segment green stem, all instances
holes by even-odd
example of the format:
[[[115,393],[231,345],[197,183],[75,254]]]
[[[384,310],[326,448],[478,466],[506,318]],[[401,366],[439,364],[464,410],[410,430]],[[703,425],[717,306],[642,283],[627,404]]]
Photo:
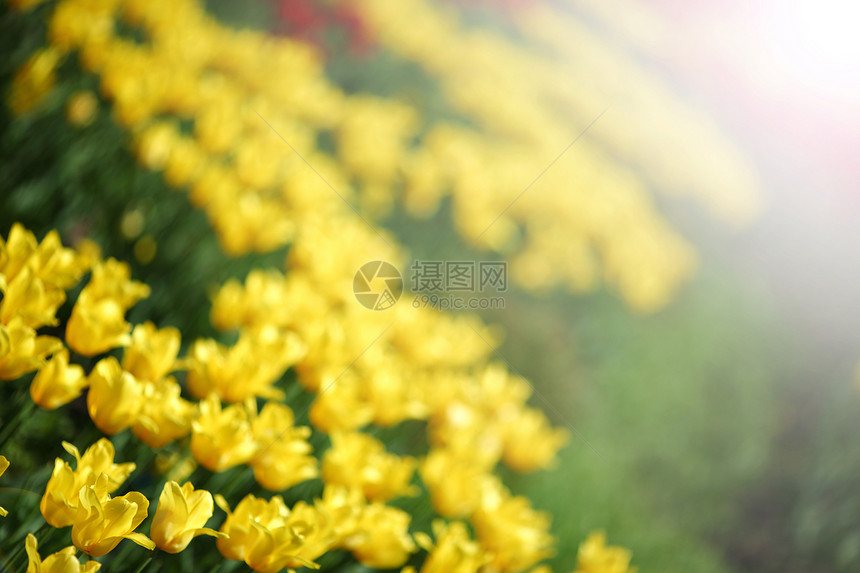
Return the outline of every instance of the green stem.
[[[25,420],[29,418],[35,406],[33,402],[27,399],[24,405],[9,424],[5,424],[2,431],[0,434],[0,450],[4,447],[8,440],[12,438],[18,430],[23,424]]]
[[[134,572],[135,573],[141,573],[152,560],[153,559],[151,556],[145,560]]]

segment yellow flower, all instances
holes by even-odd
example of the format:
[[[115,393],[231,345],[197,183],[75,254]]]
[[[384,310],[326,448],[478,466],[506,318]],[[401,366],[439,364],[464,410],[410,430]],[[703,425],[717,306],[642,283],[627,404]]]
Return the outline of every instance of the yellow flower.
[[[363,508],[354,532],[343,540],[342,545],[351,551],[356,558],[365,565],[372,568],[386,569],[402,566],[417,547],[408,532],[411,515],[402,510],[379,503],[373,503]]]
[[[482,507],[472,515],[471,521],[482,547],[493,554],[492,567],[499,571],[506,572],[521,571],[552,555],[554,539],[549,533],[550,518],[548,514],[534,510],[527,498],[520,496],[511,497],[505,491],[505,495],[490,498],[490,503],[485,499]]]
[[[129,345],[131,341],[129,334],[131,327],[124,319],[125,312],[139,300],[148,296],[150,291],[148,286],[130,279],[130,270],[128,266],[113,259],[109,259],[95,265],[89,282],[83,289],[77,300],[66,328],[66,343],[76,352],[89,356],[96,355],[116,347]]]
[[[56,458],[53,472],[40,503],[40,509],[45,520],[53,526],[58,528],[67,526],[73,523],[77,506],[79,492],[82,487],[94,485],[101,476],[105,476],[106,480],[103,485],[107,494],[115,491],[135,468],[135,463],[114,464],[114,446],[109,440],[102,438],[87,449],[82,456],[74,445],[66,442],[62,443],[64,449],[76,458],[76,469],[72,470],[71,466],[60,458]]]
[[[122,367],[140,380],[157,381],[161,379],[175,368],[175,364],[181,343],[181,336],[178,330],[171,327],[156,329],[154,324],[148,321],[136,326],[132,332],[130,345],[123,350]]]
[[[402,495],[414,495],[418,492],[409,484],[415,469],[415,459],[407,457],[402,458],[386,452],[383,443],[369,435],[360,432],[344,433],[337,432],[331,435],[332,445],[323,457],[322,470],[323,479],[326,483],[360,488],[367,499],[383,502]]]
[[[461,518],[470,516],[479,506],[484,496],[497,493],[502,486],[498,478],[491,473],[492,468],[469,456],[465,456],[448,448],[432,448],[421,464],[420,469],[422,480],[430,493],[432,506],[442,516],[452,518],[456,517]]]
[[[57,49],[51,47],[38,50],[16,74],[12,84],[8,102],[10,107],[15,114],[24,114],[37,106],[47,93],[51,91],[55,83],[56,70],[63,54]]]
[[[100,491],[100,483],[81,488],[71,534],[74,545],[89,555],[96,557],[103,556],[112,550],[124,539],[128,539],[150,550],[155,547],[155,543],[144,535],[133,531],[147,516],[149,501],[140,492],[130,492],[122,496],[111,499],[108,494]]]
[[[8,460],[5,456],[0,455],[0,476],[2,476],[8,468],[10,466],[10,462]],[[0,507],[0,517],[4,517],[8,515],[8,511],[2,507]]]
[[[115,434],[135,424],[139,419],[143,405],[143,385],[132,375],[122,369],[118,361],[112,356],[99,361],[89,375],[90,388],[87,397],[88,411],[93,422],[101,431],[109,435]]]
[[[89,560],[85,564],[81,564],[76,556],[76,550],[74,546],[69,546],[48,556],[43,561],[38,552],[37,538],[32,534],[27,534],[25,545],[28,561],[27,573],[94,573],[100,569],[101,564],[93,560]]]
[[[622,547],[606,545],[606,537],[604,533],[595,531],[591,533],[579,548],[577,558],[577,567],[574,573],[635,573],[638,568],[630,567],[631,555],[630,551]]]
[[[210,339],[196,341],[189,350],[190,367],[187,377],[188,387],[192,394],[201,399],[214,392],[224,402],[238,402],[250,397],[262,397],[281,400],[283,393],[272,386],[283,374],[285,370],[305,353],[304,346],[294,333],[272,327],[253,331],[242,331],[237,343],[231,347],[225,347]]]
[[[87,356],[94,356],[114,348],[128,345],[131,341],[129,334],[131,327],[124,319],[125,309],[114,299],[95,300],[85,290],[79,296],[66,327],[66,342],[71,349],[80,354]]]
[[[91,266],[89,258],[82,252],[77,253],[73,250],[62,247],[59,235],[56,230],[50,231],[39,244],[34,234],[27,230],[20,223],[14,223],[10,231],[7,242],[0,237],[0,274],[5,276],[6,281],[13,281],[24,268],[28,268],[47,285],[64,290],[72,287],[86,270]]]
[[[249,493],[232,512],[223,497],[215,496],[219,505],[228,515],[220,531],[228,535],[217,540],[217,546],[224,557],[244,562],[254,570],[263,573],[275,573],[284,568],[297,568],[303,566],[314,568],[320,567],[312,561],[327,551],[335,540],[331,523],[314,507],[300,502],[290,511],[280,496],[274,496],[267,502]]]
[[[192,435],[190,447],[195,459],[210,471],[219,472],[250,461],[258,451],[260,447],[252,432],[251,421],[255,415],[253,404],[235,404],[223,409],[216,395],[212,395],[199,403],[199,414],[192,424]]]
[[[293,427],[293,413],[286,405],[269,401],[252,423],[252,432],[261,449],[257,455],[249,463],[253,469],[255,478],[260,485],[271,491],[280,491],[303,481],[314,478],[318,475],[317,460],[312,454],[312,448],[307,439],[311,433],[310,427]]]
[[[192,421],[196,414],[196,405],[180,397],[181,388],[173,377],[168,377],[156,382],[143,382],[141,396],[142,403],[140,413],[132,428],[133,433],[151,448],[160,448],[171,442],[184,437],[190,433]]]
[[[348,371],[339,378],[335,376],[323,379],[322,385],[327,391],[319,393],[312,404],[309,414],[311,423],[319,430],[327,433],[339,430],[355,430],[366,425],[373,420],[373,407],[362,398],[360,384],[352,371]]]
[[[82,367],[78,365],[69,365],[69,350],[63,349],[52,357],[45,366],[40,369],[32,381],[30,388],[30,395],[34,402],[43,409],[52,410],[70,402],[79,396],[88,383]]]
[[[436,540],[435,545],[427,534],[420,532],[415,534],[415,538],[419,545],[429,553],[419,573],[477,573],[490,561],[491,556],[481,548],[480,544],[472,540],[464,523],[460,522],[454,522],[447,524],[441,520],[435,520],[433,524],[433,530]],[[410,573],[415,573],[413,568]]]
[[[45,363],[45,357],[62,349],[62,343],[59,339],[49,336],[39,336],[34,329],[25,325],[19,317],[15,317],[6,325],[0,324],[0,380],[13,380],[27,373],[42,367]]]
[[[195,490],[193,485],[189,482],[180,487],[176,481],[168,481],[160,495],[157,509],[151,526],[150,535],[158,548],[170,553],[177,553],[185,549],[194,537],[204,534],[224,538],[225,534],[203,527],[213,513],[214,505],[211,493],[204,490]]]
[[[61,289],[52,287],[36,276],[31,268],[25,267],[17,276],[5,285],[0,282],[0,290],[3,294],[3,299],[0,303],[0,322],[8,324],[12,318],[18,316],[27,326],[38,328],[44,325],[54,325],[58,322],[55,317],[56,311],[65,300],[65,292]]]
[[[554,463],[557,451],[569,440],[569,433],[561,428],[552,428],[543,412],[539,410],[530,408],[521,408],[517,414],[505,427],[503,449],[503,459],[506,465],[519,472],[528,472],[549,467]]]

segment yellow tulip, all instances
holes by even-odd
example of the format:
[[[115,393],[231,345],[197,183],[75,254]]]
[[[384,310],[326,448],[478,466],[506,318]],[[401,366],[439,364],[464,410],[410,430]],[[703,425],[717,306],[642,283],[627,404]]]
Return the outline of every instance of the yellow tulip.
[[[577,567],[574,573],[635,573],[637,569],[630,566],[631,552],[623,547],[606,545],[606,535],[602,532],[596,531],[589,534],[586,540],[579,546],[577,558]]]
[[[171,327],[156,329],[154,324],[148,321],[136,326],[132,332],[130,345],[124,351],[122,361],[123,368],[140,380],[157,381],[161,379],[174,369],[176,358],[180,348],[180,332],[176,329]]]
[[[39,336],[34,329],[25,325],[20,317],[16,316],[6,325],[0,324],[0,380],[13,380],[29,372],[36,370],[45,364],[45,357],[59,351],[64,347],[59,339],[49,336]]]
[[[250,461],[258,451],[260,446],[252,433],[251,420],[255,415],[253,404],[234,404],[224,409],[214,394],[199,403],[199,414],[192,424],[192,435],[190,447],[194,458],[202,465],[215,473]]]
[[[10,463],[5,456],[0,455],[0,476],[4,475],[3,474],[10,465]],[[0,517],[4,517],[8,515],[8,511],[2,507],[0,507]]]
[[[150,291],[148,286],[130,279],[130,270],[128,266],[113,259],[109,259],[95,265],[89,282],[83,289],[76,302],[66,328],[66,341],[71,348],[81,354],[92,356],[120,346],[127,346],[132,340],[129,334],[131,327],[124,319],[125,312],[139,300],[148,296]]]
[[[63,448],[76,458],[76,469],[72,470],[71,466],[60,458],[56,458],[53,472],[40,503],[40,509],[43,516],[48,523],[57,528],[69,526],[74,522],[77,507],[79,490],[86,486],[94,485],[101,476],[105,476],[103,486],[107,493],[111,493],[119,487],[135,468],[135,463],[114,464],[114,446],[109,440],[102,438],[88,448],[82,456],[74,445],[63,441]]]
[[[168,481],[160,495],[158,505],[150,531],[150,537],[161,550],[171,553],[177,553],[185,549],[194,537],[204,534],[224,538],[226,534],[203,527],[213,513],[214,505],[211,493],[204,490],[195,490],[191,483],[185,483],[181,488],[176,481]]]
[[[476,573],[491,560],[491,555],[481,548],[480,544],[472,540],[464,523],[460,522],[454,522],[447,524],[440,520],[433,521],[433,530],[436,540],[434,545],[429,536],[421,532],[416,534],[416,542],[429,553],[419,573]]]
[[[356,558],[365,565],[372,568],[387,569],[402,566],[417,548],[408,532],[411,516],[403,510],[379,503],[373,503],[363,508],[354,532],[343,541],[343,546],[351,551]]]
[[[271,491],[279,491],[318,476],[317,460],[312,454],[312,446],[306,441],[311,433],[310,427],[293,427],[293,414],[289,407],[279,403],[268,402],[252,423],[252,430],[255,438],[261,447],[260,451],[248,464],[253,468],[255,478],[260,485]]]
[[[276,573],[284,568],[320,567],[312,561],[327,551],[335,540],[331,521],[313,506],[300,502],[291,511],[280,496],[274,496],[268,502],[249,493],[232,512],[223,497],[215,496],[219,505],[228,515],[220,531],[228,535],[217,540],[217,547],[224,557],[244,562],[254,570],[263,573]]]
[[[395,455],[387,453],[383,443],[367,434],[358,432],[344,433],[338,432],[331,435],[332,447],[324,454],[322,466],[322,477],[326,483],[360,488],[368,500],[385,501],[403,495],[414,495],[417,491],[409,484],[415,468],[415,459],[407,457],[401,458]]]
[[[68,403],[77,398],[88,384],[88,381],[81,366],[69,364],[69,350],[63,349],[52,357],[45,366],[41,368],[32,381],[30,388],[30,394],[33,401],[43,409],[52,410]]]
[[[56,311],[65,300],[65,292],[61,289],[51,286],[36,275],[31,268],[25,267],[17,276],[5,285],[0,284],[0,289],[3,293],[3,298],[0,302],[0,322],[7,323],[15,316],[19,316],[26,325],[34,328],[38,328],[45,325],[54,325],[58,322],[55,317]]]
[[[52,47],[39,50],[33,54],[23,67],[17,72],[8,99],[9,107],[17,114],[23,114],[35,108],[53,87],[56,79],[56,71],[63,57],[63,52]]]
[[[201,399],[214,392],[223,402],[239,402],[250,397],[263,397],[271,399],[283,399],[283,393],[272,385],[283,375],[284,371],[304,354],[305,348],[296,334],[272,327],[251,331],[242,331],[236,345],[225,347],[212,340],[197,340],[189,351],[190,367],[187,377],[188,388],[193,395]]]
[[[160,448],[171,442],[184,437],[190,433],[192,421],[196,414],[196,405],[180,397],[181,388],[173,377],[168,377],[157,382],[144,382],[142,389],[142,405],[139,417],[132,427],[133,433],[151,448]]]
[[[89,560],[85,564],[81,564],[76,556],[76,550],[74,546],[69,546],[48,556],[43,561],[38,552],[37,538],[32,534],[28,534],[25,543],[25,547],[28,558],[27,573],[94,573],[100,569],[101,564],[93,560]]]
[[[94,356],[118,347],[127,346],[131,341],[129,334],[131,327],[124,319],[125,309],[116,301],[112,299],[95,300],[87,292],[81,292],[73,308],[71,316],[66,326],[66,341],[70,348],[80,354],[87,356]]]
[[[474,513],[471,519],[477,537],[483,547],[494,555],[490,566],[499,571],[521,571],[553,555],[554,538],[549,534],[550,516],[543,512],[535,511],[527,498],[520,496],[511,497],[507,492],[501,496],[492,498],[490,502],[484,501],[483,506]]]
[[[116,359],[111,357],[100,360],[90,373],[89,378],[90,387],[87,397],[87,405],[90,416],[95,425],[103,432],[109,435],[115,434],[133,425],[138,421],[143,404],[143,385],[131,374],[123,370]]]
[[[140,492],[131,492],[119,497],[111,499],[108,494],[100,491],[100,482],[95,485],[82,487],[79,493],[79,499],[71,534],[74,545],[89,555],[96,557],[103,556],[112,550],[124,539],[128,539],[141,546],[151,550],[155,548],[155,543],[144,535],[133,531],[147,516],[149,501]]]
[[[531,408],[520,408],[508,425],[504,434],[503,459],[510,468],[523,473],[551,467],[558,451],[569,439],[569,432],[561,428],[552,428],[543,411]]]

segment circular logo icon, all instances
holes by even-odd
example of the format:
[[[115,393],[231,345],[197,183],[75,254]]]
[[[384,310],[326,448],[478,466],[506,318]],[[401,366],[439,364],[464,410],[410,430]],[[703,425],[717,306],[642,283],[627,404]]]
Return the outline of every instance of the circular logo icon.
[[[400,273],[396,267],[385,261],[371,261],[361,266],[354,275],[353,288],[356,299],[365,307],[372,310],[386,310],[392,307],[399,299],[403,290],[403,281]]]

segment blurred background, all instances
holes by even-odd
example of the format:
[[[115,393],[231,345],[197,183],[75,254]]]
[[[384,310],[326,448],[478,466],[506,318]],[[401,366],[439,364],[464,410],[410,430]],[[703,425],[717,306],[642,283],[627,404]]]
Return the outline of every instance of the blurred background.
[[[557,425],[573,425],[593,447],[575,435],[553,470],[527,476],[504,474],[505,482],[554,515],[554,532],[560,539],[554,570],[570,569],[578,542],[596,526],[632,551],[640,571],[765,572],[849,572],[860,567],[860,395],[856,375],[860,354],[860,162],[860,42],[855,33],[860,7],[837,1],[688,3],[671,0],[507,0],[370,2],[291,0],[211,1],[205,7],[228,29],[257,30],[309,46],[326,79],[348,103],[344,119],[319,125],[314,149],[340,166],[360,213],[391,231],[416,260],[508,259],[515,280],[504,307],[481,315],[507,332],[499,353],[557,409],[547,413]],[[55,1],[20,10],[20,1],[3,5],[0,17],[0,78],[7,101],[0,116],[0,235],[18,220],[39,235],[57,227],[67,243],[90,236],[110,255],[132,263],[134,277],[148,282],[155,294],[134,309],[131,318],[179,326],[185,339],[211,334],[207,309],[190,304],[230,277],[243,278],[252,267],[281,266],[288,243],[227,254],[206,213],[152,170],[135,139],[141,128],[111,114],[117,98],[72,57],[59,62],[41,83],[19,71],[47,41]],[[78,120],[70,103],[80,92],[93,93],[95,109]],[[392,166],[373,166],[373,155],[390,149],[393,140],[403,152]],[[379,112],[363,98],[395,103]],[[441,183],[422,186],[427,171]]]

